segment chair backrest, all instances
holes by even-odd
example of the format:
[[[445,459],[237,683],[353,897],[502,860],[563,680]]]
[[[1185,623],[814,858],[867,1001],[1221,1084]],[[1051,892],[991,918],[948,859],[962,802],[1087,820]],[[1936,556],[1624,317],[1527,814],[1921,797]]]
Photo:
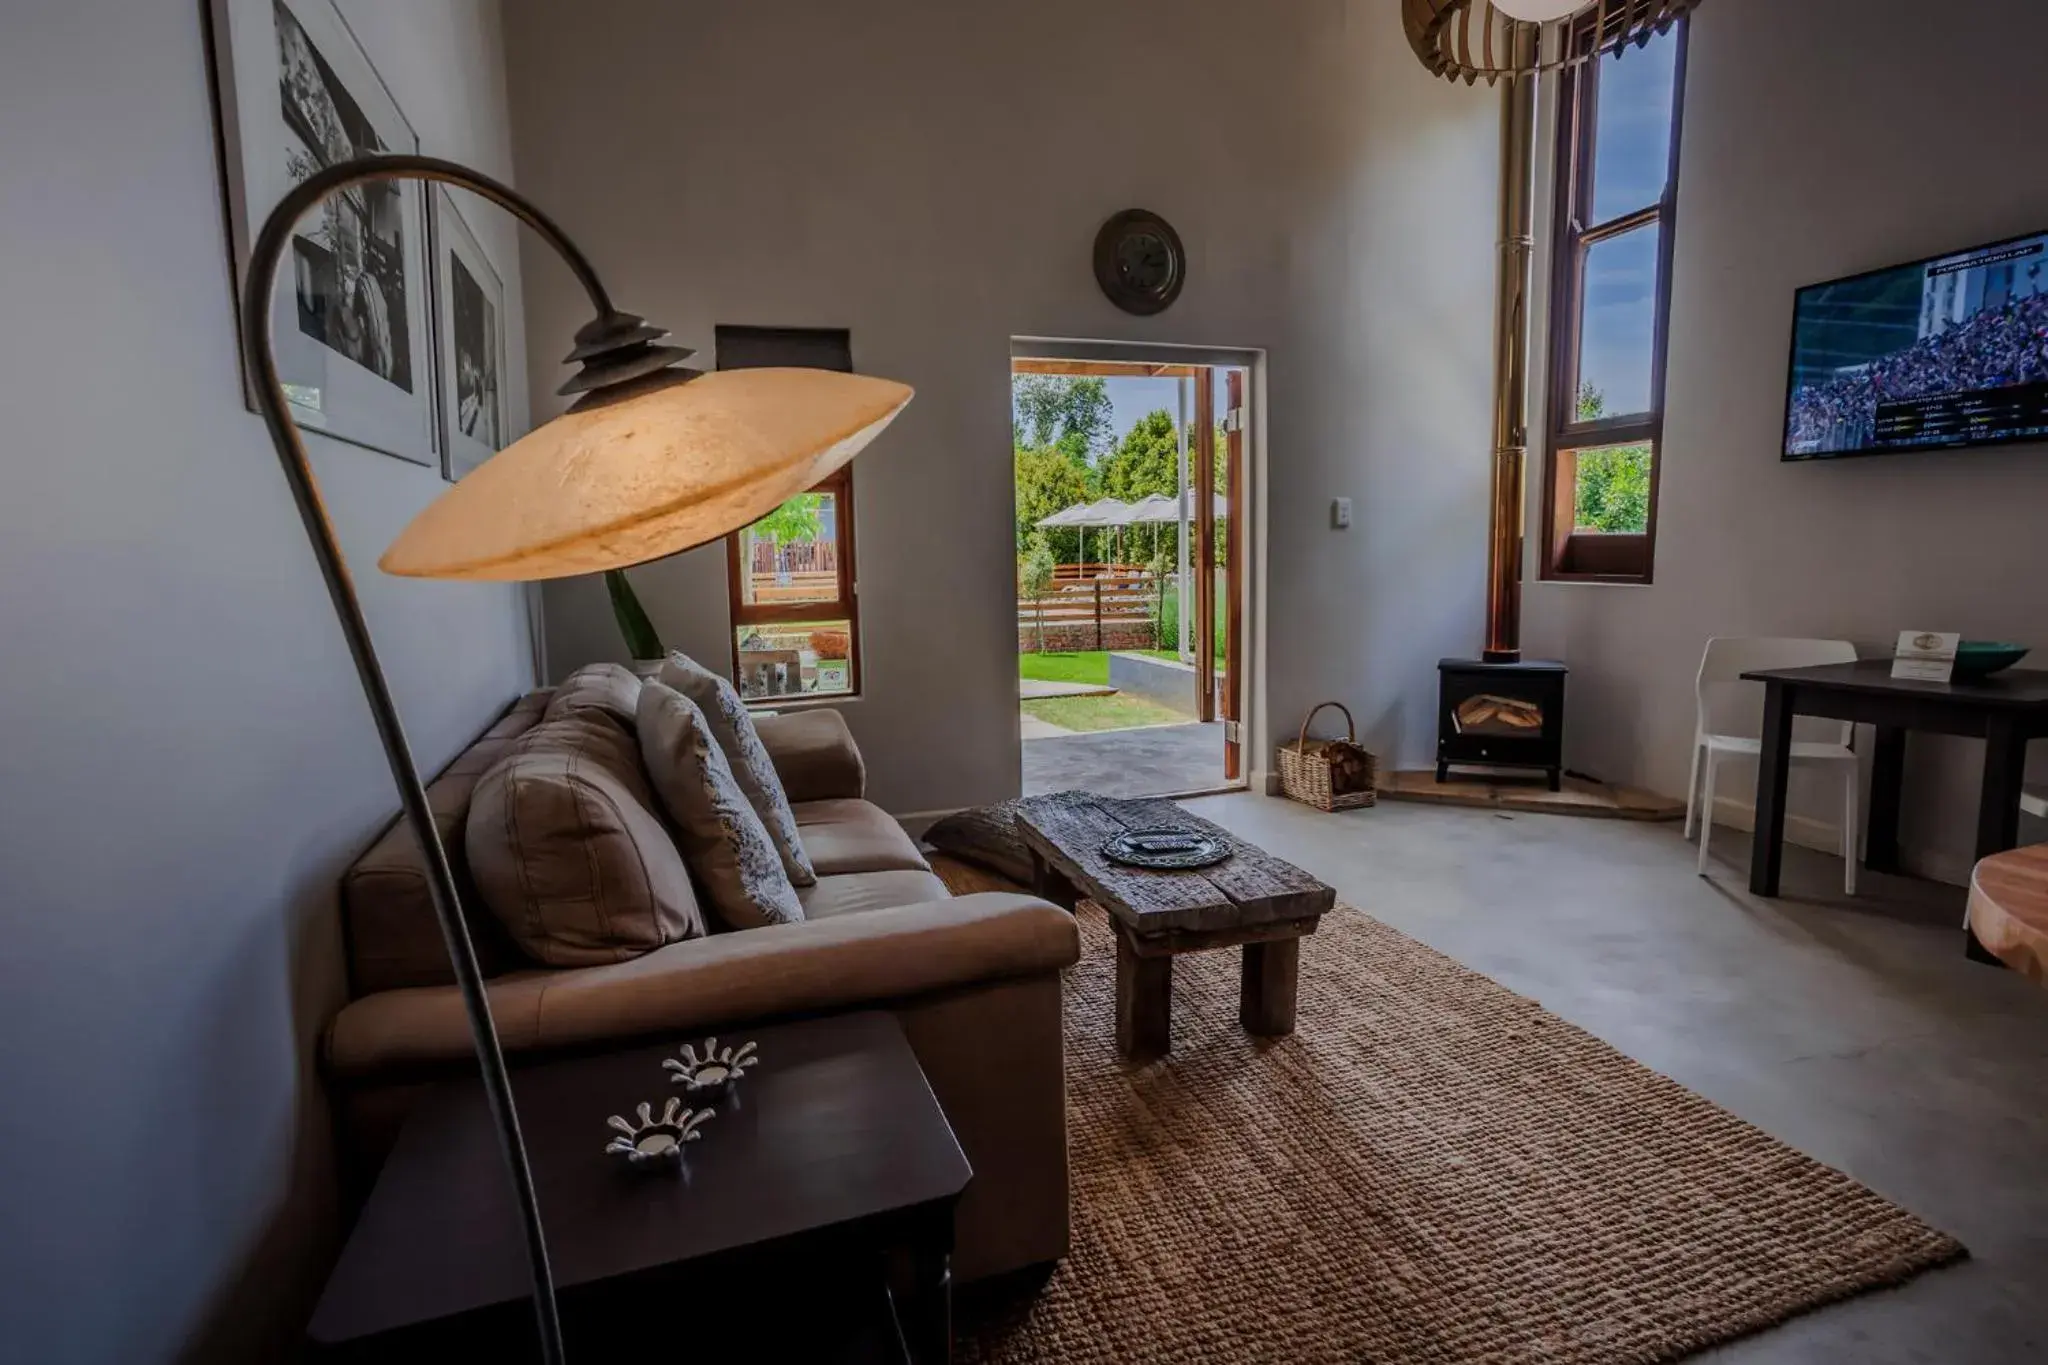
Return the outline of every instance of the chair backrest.
[[[1858,658],[1854,645],[1847,641],[1822,639],[1715,637],[1707,643],[1697,679],[1698,732],[1754,738],[1760,735],[1764,692],[1762,684],[1739,680],[1748,671],[1853,662]],[[1847,744],[1853,739],[1853,725],[1804,718],[1794,724],[1796,739]]]

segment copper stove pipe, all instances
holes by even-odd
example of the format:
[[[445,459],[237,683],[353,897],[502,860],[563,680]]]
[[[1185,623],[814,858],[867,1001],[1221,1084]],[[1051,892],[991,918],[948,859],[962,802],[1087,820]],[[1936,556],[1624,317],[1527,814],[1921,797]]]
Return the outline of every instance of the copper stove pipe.
[[[1530,72],[1502,80],[1500,223],[1495,349],[1494,450],[1491,492],[1485,662],[1520,662],[1521,569],[1526,487],[1529,329],[1528,302],[1532,287],[1534,171],[1534,135],[1537,112],[1536,76]],[[1522,22],[1513,29],[1519,67],[1533,66],[1541,34],[1540,25]]]

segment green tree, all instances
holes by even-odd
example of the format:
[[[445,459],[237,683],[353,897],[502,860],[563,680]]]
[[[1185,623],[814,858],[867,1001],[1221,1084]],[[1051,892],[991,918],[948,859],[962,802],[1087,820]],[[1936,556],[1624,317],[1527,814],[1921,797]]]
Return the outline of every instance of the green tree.
[[[1588,381],[1582,381],[1577,394],[1577,421],[1584,422],[1598,420],[1604,413],[1604,395]]]
[[[1155,493],[1172,499],[1178,486],[1179,434],[1174,416],[1165,410],[1154,410],[1132,426],[1114,450],[1102,460],[1099,469],[1101,490],[1105,495],[1132,502]],[[1135,557],[1149,560],[1158,554],[1161,544],[1172,545],[1173,527],[1166,525],[1139,528],[1141,550]],[[1214,463],[1217,490],[1227,491],[1227,435],[1219,425],[1214,432]],[[1223,528],[1219,525],[1217,533],[1218,564],[1223,562]],[[1191,487],[1195,471],[1190,470]]]
[[[1577,456],[1574,529],[1636,535],[1646,531],[1653,450],[1648,443],[1579,450]],[[1594,422],[1605,415],[1604,394],[1592,384],[1582,381],[1577,394],[1576,411],[1579,422]]]
[[[1090,498],[1086,476],[1057,448],[1020,446],[1014,450],[1014,475],[1016,495],[1016,543],[1018,554],[1024,554],[1042,519]],[[1056,528],[1044,532],[1046,542],[1058,560],[1079,559],[1079,535],[1074,529]]]
[[[1577,451],[1577,484],[1575,494],[1575,529],[1615,533],[1641,533],[1646,532],[1652,450],[1648,444],[1629,445]]]
[[[1132,502],[1154,493],[1171,497],[1177,489],[1179,440],[1174,416],[1163,410],[1155,410],[1135,424],[1100,464],[1100,484],[1105,495]]]
[[[1043,599],[1051,591],[1056,573],[1056,561],[1043,533],[1033,533],[1019,564],[1019,591],[1034,603],[1039,653],[1045,652],[1045,636],[1043,616]]]
[[[823,495],[814,492],[795,495],[756,522],[750,529],[757,540],[770,542],[780,546],[815,541],[821,530],[820,514]]]
[[[1083,472],[1090,470],[1114,441],[1111,403],[1104,378],[1029,374],[1013,376],[1013,445],[1020,449],[1057,448]]]

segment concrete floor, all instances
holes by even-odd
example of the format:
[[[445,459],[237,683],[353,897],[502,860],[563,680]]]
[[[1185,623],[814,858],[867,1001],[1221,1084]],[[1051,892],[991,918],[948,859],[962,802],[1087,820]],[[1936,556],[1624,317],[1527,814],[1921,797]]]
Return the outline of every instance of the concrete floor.
[[[1036,795],[1069,790],[1085,790],[1114,797],[1137,797],[1216,789],[1224,785],[1222,723],[1212,722],[1036,737],[1027,728],[1023,744],[1023,794]]]
[[[1699,878],[1677,825],[1489,813],[1395,803],[1337,816],[1247,793],[1189,801],[1189,807],[1320,875],[1347,901],[1524,994],[1817,1159],[1837,1167],[1963,1240],[1973,1258],[1894,1290],[1863,1296],[1698,1357],[1722,1365],[1985,1365],[2048,1360],[2048,993],[2014,974],[1966,962],[1961,953],[1961,890],[1867,873],[1853,902],[1841,896],[1840,861],[1788,847],[1783,899],[1762,902],[1746,893],[1748,836],[1719,830],[1709,877]]]

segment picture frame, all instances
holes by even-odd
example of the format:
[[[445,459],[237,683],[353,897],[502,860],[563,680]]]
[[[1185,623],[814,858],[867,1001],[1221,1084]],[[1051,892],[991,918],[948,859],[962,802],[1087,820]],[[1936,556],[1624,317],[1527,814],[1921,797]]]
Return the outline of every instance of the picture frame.
[[[422,181],[374,181],[330,197],[299,224],[271,303],[271,339],[292,416],[303,428],[429,467],[436,466],[439,441],[429,223]],[[254,236],[274,204],[316,169],[360,154],[419,151],[418,136],[333,0],[208,0],[207,12],[233,273],[238,297],[245,286]],[[245,375],[245,396],[254,408],[254,386]]]
[[[433,199],[436,322],[443,478],[456,481],[508,444],[507,365],[505,290],[501,276],[465,219],[455,196],[444,187],[437,187]]]

